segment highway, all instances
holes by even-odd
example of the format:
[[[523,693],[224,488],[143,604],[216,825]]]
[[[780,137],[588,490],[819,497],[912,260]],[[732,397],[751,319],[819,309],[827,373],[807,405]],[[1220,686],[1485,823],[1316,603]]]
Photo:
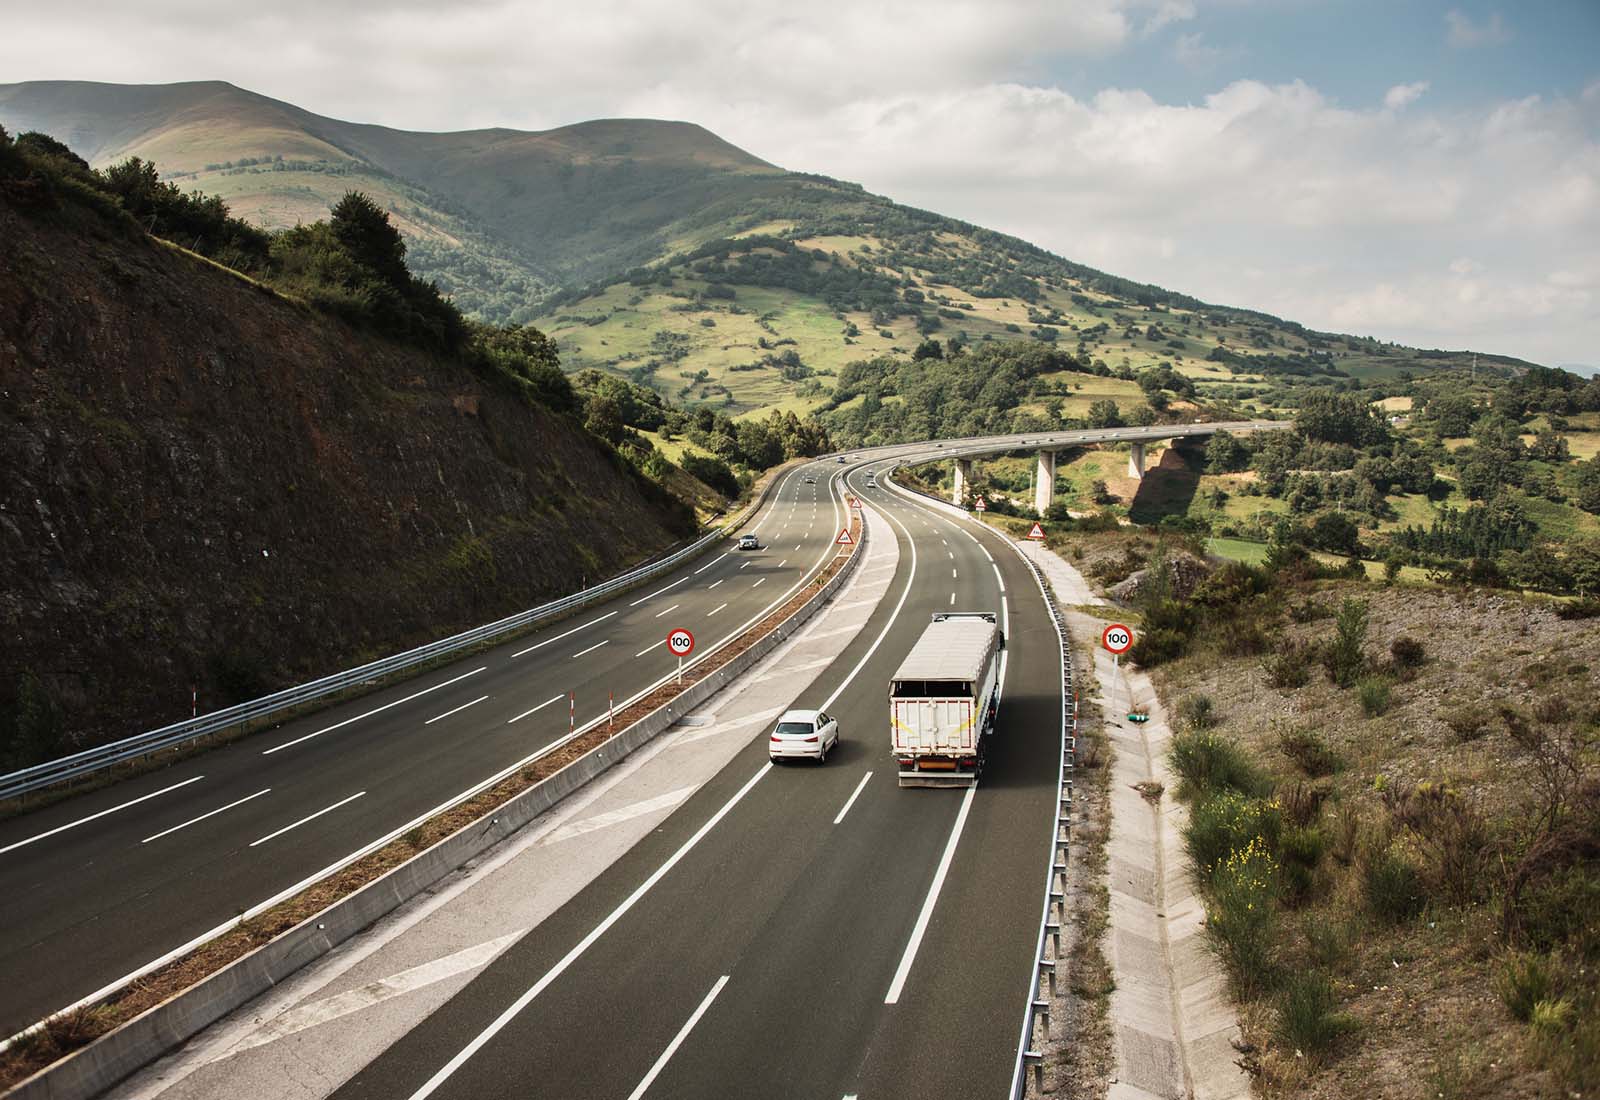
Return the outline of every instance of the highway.
[[[1056,640],[1033,577],[999,535],[897,494],[866,487],[866,475],[905,455],[921,460],[1209,432],[1222,425],[1052,433],[888,447],[807,463],[787,473],[748,526],[765,544],[753,554],[722,547],[646,585],[519,639],[176,764],[0,823],[0,966],[8,977],[0,1003],[0,1033],[9,1033],[126,978],[424,818],[442,804],[515,768],[618,703],[672,673],[666,631],[690,628],[700,656],[779,604],[835,554],[834,537],[846,520],[841,475],[874,507],[873,537],[898,540],[901,564],[882,603],[819,679],[828,697],[799,700],[838,715],[844,738],[825,768],[768,766],[762,737],[658,828],[412,1032],[348,1081],[347,1096],[520,1095],[534,1079],[549,1096],[999,1095],[1009,1081],[1033,961],[1054,803],[1061,706]],[[886,730],[885,683],[934,610],[1001,610],[1008,637],[1004,706],[982,785],[973,792],[898,788]]]
[[[764,737],[754,741],[656,830],[335,1094],[341,1097],[661,1097],[754,1096],[861,1097],[1002,1096],[1008,1089],[1037,936],[1055,800],[1062,700],[1056,639],[1034,579],[1001,538],[864,483],[854,470],[852,487],[889,520],[872,534],[900,539],[900,567],[881,605],[798,704],[823,707],[839,717],[844,738],[825,766],[767,763]],[[886,731],[886,683],[933,611],[954,609],[1001,611],[1008,639],[1004,697],[982,786],[969,790],[900,789]]]
[[[732,542],[660,579],[522,638],[166,768],[0,823],[0,973],[7,975],[0,1001],[0,1033],[7,1035],[122,978],[387,835],[568,734],[573,692],[578,726],[605,715],[611,693],[619,703],[676,668],[663,643],[669,628],[688,628],[701,655],[783,599],[836,552],[833,541],[844,522],[844,502],[830,490],[841,469],[830,459],[787,472],[764,509],[745,528],[762,538],[762,551],[735,552]]]

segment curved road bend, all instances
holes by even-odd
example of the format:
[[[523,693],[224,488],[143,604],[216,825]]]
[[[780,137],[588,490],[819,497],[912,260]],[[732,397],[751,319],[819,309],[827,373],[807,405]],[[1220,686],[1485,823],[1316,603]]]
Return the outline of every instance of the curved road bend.
[[[775,603],[835,553],[833,541],[844,519],[844,504],[831,490],[840,468],[831,460],[808,463],[787,474],[766,507],[744,529],[758,532],[765,549],[739,554],[730,542],[663,578],[523,638],[175,765],[0,823],[0,974],[0,1035],[7,1035],[102,988],[377,840],[569,733],[569,691],[575,693],[577,725],[606,715],[608,691],[620,702],[674,669],[663,639],[670,628],[690,628],[702,654]]]
[[[996,536],[865,484],[857,471],[851,485],[885,515],[901,545],[900,569],[875,614],[800,702],[835,711],[845,735],[826,765],[767,765],[764,734],[639,844],[337,1092],[339,1097],[810,1097],[999,1097],[1008,1089],[1018,1031],[1030,983],[1054,809],[1061,708],[1058,648],[1039,590],[1019,558]],[[996,737],[981,786],[972,791],[898,788],[886,730],[886,683],[933,611],[1002,610],[1008,638],[1005,690]]]

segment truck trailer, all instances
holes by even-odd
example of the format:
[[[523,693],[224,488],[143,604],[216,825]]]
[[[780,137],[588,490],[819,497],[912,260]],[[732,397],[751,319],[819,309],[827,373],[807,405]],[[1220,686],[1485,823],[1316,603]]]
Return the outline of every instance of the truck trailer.
[[[899,765],[898,779],[901,787],[968,787],[977,785],[1000,702],[1000,667],[1005,643],[994,612],[936,613],[889,683],[892,750]]]

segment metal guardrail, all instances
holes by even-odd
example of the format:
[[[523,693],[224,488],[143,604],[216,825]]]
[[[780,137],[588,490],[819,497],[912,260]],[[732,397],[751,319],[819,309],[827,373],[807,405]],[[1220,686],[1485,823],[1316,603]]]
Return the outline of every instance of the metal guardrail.
[[[783,480],[785,474],[773,478],[755,501],[727,523],[670,554],[576,593],[422,646],[252,700],[0,776],[0,800],[41,789],[274,714],[518,631],[614,594],[669,570],[723,539],[765,502],[773,487]]]
[[[1018,553],[1034,576],[1047,605],[1060,646],[1062,687],[1061,756],[1045,902],[1035,953],[1035,961],[1010,1092],[1011,1100],[1020,1100],[1026,1095],[1028,1069],[1033,1069],[1037,1094],[1043,1092],[1043,1051],[1035,1045],[1038,1025],[1042,1022],[1046,1038],[1050,1031],[1050,1011],[1057,992],[1058,968],[1062,959],[1062,928],[1065,921],[1067,884],[1078,717],[1070,648],[1063,618],[1049,585],[1037,565],[1018,549]],[[1046,957],[1047,942],[1053,949]]]

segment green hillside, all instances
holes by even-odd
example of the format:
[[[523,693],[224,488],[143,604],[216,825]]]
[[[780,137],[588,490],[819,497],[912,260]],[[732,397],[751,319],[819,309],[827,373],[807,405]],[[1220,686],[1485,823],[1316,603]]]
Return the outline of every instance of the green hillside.
[[[236,215],[271,229],[316,221],[350,188],[372,195],[407,237],[410,268],[437,283],[468,315],[494,322],[537,323],[559,341],[567,369],[595,367],[646,383],[663,395],[732,413],[822,408],[838,371],[852,361],[912,352],[927,336],[966,343],[1029,338],[1103,364],[1124,383],[1163,361],[1195,381],[1203,397],[1251,408],[1271,407],[1279,382],[1312,376],[1382,379],[1469,364],[1467,353],[1426,352],[1310,330],[1266,315],[1216,305],[1077,265],[1019,240],[895,203],[838,180],[784,171],[687,122],[600,120],[537,133],[500,129],[421,134],[331,119],[218,81],[156,86],[31,81],[0,86],[0,125],[56,134],[97,167],[140,155],[182,186],[222,197]],[[1089,385],[1080,377],[1062,398],[1065,416],[1084,413],[1093,401],[1128,393],[1115,379]],[[1523,365],[1482,356],[1480,370]]]

